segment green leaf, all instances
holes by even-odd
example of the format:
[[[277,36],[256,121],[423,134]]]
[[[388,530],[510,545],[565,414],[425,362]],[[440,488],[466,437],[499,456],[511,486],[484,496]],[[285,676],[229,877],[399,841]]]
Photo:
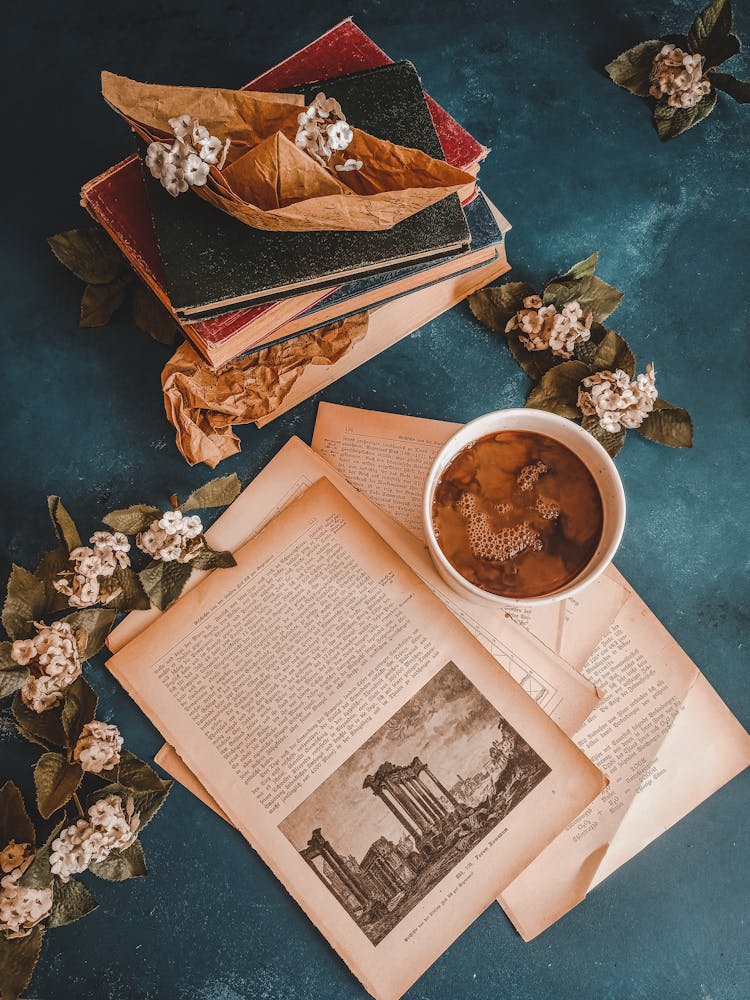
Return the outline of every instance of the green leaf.
[[[17,1000],[26,989],[32,977],[40,953],[44,930],[38,924],[28,936],[9,940],[0,934],[0,1000]]]
[[[583,417],[582,427],[587,431],[602,445],[612,458],[618,454],[624,444],[626,436],[626,430],[622,429],[616,434],[607,431],[602,428],[596,415],[592,415]]]
[[[727,56],[719,58],[725,43],[731,32],[732,24],[732,17],[731,0],[712,0],[709,4],[698,14],[688,33],[688,45],[692,53],[699,53],[706,57],[706,66],[709,67],[723,61]]]
[[[81,675],[66,690],[61,713],[61,724],[66,737],[66,746],[73,747],[77,741],[84,726],[94,719],[98,705],[98,697],[93,689]]]
[[[152,791],[162,792],[164,783],[155,770],[127,750],[122,750],[117,782],[126,789],[139,792]]]
[[[179,597],[192,571],[192,563],[180,563],[176,561],[166,562],[154,560],[139,573],[139,577],[144,590],[154,605],[160,610],[164,611]]]
[[[593,371],[615,370],[619,368],[626,372],[632,380],[635,374],[636,364],[635,358],[626,341],[614,331],[610,329],[597,347],[589,363]]]
[[[125,612],[133,610],[148,610],[151,606],[150,602],[135,571],[130,567],[122,567],[118,566],[114,574],[114,580],[123,592],[107,603],[107,607],[118,612]]]
[[[44,583],[27,570],[14,564],[7,587],[6,598],[2,613],[2,624],[11,639],[28,638],[36,633],[33,622],[42,618],[46,611],[46,588]]]
[[[730,74],[726,73],[722,73],[714,71],[710,74],[709,78],[715,87],[723,91],[739,103],[744,104],[750,103],[750,82],[738,80]]]
[[[21,735],[33,742],[42,741],[43,744],[52,744],[58,746],[64,746],[67,741],[61,720],[61,707],[54,708],[42,713],[36,713],[25,705],[18,692],[14,697],[12,704],[12,711]]]
[[[562,278],[554,280],[545,287],[544,296],[545,304],[553,303],[558,310],[568,302],[575,300],[579,302],[584,314],[591,312],[595,322],[600,323],[604,322],[618,306],[623,297],[623,292],[594,275],[578,279]]]
[[[45,888],[50,885],[54,877],[51,871],[49,858],[51,851],[51,845],[58,836],[66,820],[62,819],[53,829],[43,847],[38,850],[31,864],[20,878],[18,884],[28,888]]]
[[[47,819],[68,802],[81,783],[83,775],[80,763],[69,763],[61,754],[48,752],[40,757],[35,768],[34,777],[37,793],[37,807],[43,818]]]
[[[216,551],[206,546],[199,553],[190,563],[197,570],[211,570],[221,568],[228,568],[236,565],[236,560],[230,551]]]
[[[527,407],[536,408],[556,413],[561,416],[575,419],[581,416],[577,403],[579,386],[583,378],[590,374],[589,368],[581,362],[573,360],[564,362],[545,374],[538,385],[532,389],[526,402]]]
[[[79,880],[72,878],[65,884],[57,876],[53,880],[53,905],[47,923],[48,928],[59,927],[77,921],[97,908],[98,904],[86,886]]]
[[[79,327],[84,328],[99,328],[107,325],[125,300],[128,288],[134,277],[130,274],[123,274],[107,284],[88,284],[85,289],[81,301]]]
[[[107,284],[129,269],[128,265],[108,235],[101,228],[87,228],[64,232],[48,238],[48,244],[59,261],[81,280],[89,284]]]
[[[81,538],[73,520],[61,501],[60,497],[52,495],[47,498],[49,512],[51,520],[59,541],[66,547],[68,553],[81,545]]]
[[[522,307],[523,299],[534,294],[534,290],[530,284],[523,282],[508,282],[498,286],[481,289],[468,297],[468,304],[474,316],[486,327],[494,332],[504,333],[507,322]]]
[[[225,477],[220,477],[210,481],[191,493],[179,509],[184,513],[193,510],[213,508],[228,505],[238,496],[241,490],[241,484],[235,472]]]
[[[13,695],[22,687],[29,675],[28,667],[16,666],[12,668],[4,667],[0,668],[0,700],[4,699]]]
[[[663,103],[656,104],[653,115],[655,124],[660,138],[664,141],[677,137],[703,120],[710,114],[716,104],[716,90],[704,95],[693,108],[675,108]]]
[[[0,700],[13,695],[23,684],[29,675],[28,667],[18,665],[11,657],[10,652],[13,645],[9,642],[0,642]]]
[[[63,621],[68,622],[74,631],[83,630],[86,634],[86,644],[81,654],[82,659],[89,659],[101,650],[112,627],[116,616],[116,611],[111,608],[91,608],[74,612],[64,617]]]
[[[102,518],[103,523],[115,531],[119,531],[129,535],[134,535],[148,529],[154,520],[161,518],[163,512],[159,508],[148,505],[138,504],[125,509],[116,510]]]
[[[7,780],[0,788],[0,843],[5,847],[12,839],[17,844],[29,844],[34,846],[36,841],[34,826],[27,812],[21,792],[13,782]]]
[[[142,330],[158,342],[172,347],[175,343],[181,328],[167,309],[147,287],[140,283],[135,288],[132,301],[132,313],[135,324]]]
[[[103,861],[92,863],[89,868],[96,876],[109,881],[123,881],[135,877],[145,876],[148,871],[146,864],[145,855],[140,841],[136,840],[130,847],[124,850],[113,850]]]
[[[119,782],[115,782],[105,786],[89,796],[87,804],[91,805],[96,801],[111,794],[119,796],[125,804],[129,798],[133,798],[134,809],[139,815],[139,833],[155,815],[165,802],[169,794],[173,781],[158,778],[158,786],[141,791],[129,789]]]
[[[661,40],[647,40],[624,52],[606,66],[605,70],[615,84],[622,87],[637,96],[644,97],[649,96],[649,78],[654,57],[664,44]]]
[[[39,563],[35,571],[35,576],[46,581],[50,581],[57,577],[61,572],[68,568],[69,561],[67,545],[62,544],[46,554]]]
[[[655,408],[645,419],[638,429],[643,436],[658,443],[674,447],[692,447],[693,441],[693,425],[688,412],[684,409],[672,405],[663,400],[657,399]]]

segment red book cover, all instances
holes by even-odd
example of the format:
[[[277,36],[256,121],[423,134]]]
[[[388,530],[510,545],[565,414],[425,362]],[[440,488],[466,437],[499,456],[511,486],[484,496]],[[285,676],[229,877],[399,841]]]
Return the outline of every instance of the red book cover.
[[[323,35],[276,66],[249,83],[244,89],[264,91],[281,91],[285,88],[391,64],[392,60],[350,18],[339,23]],[[489,151],[467,132],[463,127],[429,96],[425,95],[447,162],[465,171],[486,157]]]
[[[169,303],[164,274],[155,239],[138,157],[134,155],[87,183],[82,192],[82,203],[110,234],[143,278],[168,307]],[[278,65],[246,85],[245,89],[272,91],[386,65],[393,61],[348,18]],[[426,98],[447,162],[462,169],[474,167],[489,152],[427,94]],[[276,303],[267,303],[191,324],[192,333],[209,344],[217,344],[235,335],[253,322],[276,308]],[[310,307],[306,302],[300,311]],[[331,293],[329,288],[321,297]]]

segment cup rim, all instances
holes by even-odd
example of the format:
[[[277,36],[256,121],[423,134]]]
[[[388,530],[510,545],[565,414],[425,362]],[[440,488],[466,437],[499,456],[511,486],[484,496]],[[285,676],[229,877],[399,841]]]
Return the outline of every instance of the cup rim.
[[[593,583],[611,563],[622,539],[626,516],[626,501],[624,489],[617,467],[605,448],[590,434],[573,421],[548,411],[523,407],[517,407],[493,411],[480,415],[462,426],[446,441],[435,458],[428,472],[423,493],[422,516],[424,533],[429,551],[442,573],[452,580],[456,589],[484,604],[494,604],[500,607],[513,608],[551,604],[576,595]],[[567,584],[548,594],[525,598],[518,598],[500,595],[484,590],[463,577],[449,561],[438,544],[434,531],[432,517],[432,506],[434,491],[440,474],[458,453],[482,436],[493,433],[490,427],[475,436],[467,435],[475,426],[491,423],[493,417],[500,421],[521,417],[528,418],[533,413],[533,420],[550,425],[550,432],[529,428],[527,433],[545,433],[563,445],[568,446],[553,430],[564,426],[566,433],[585,438],[587,447],[591,447],[609,471],[614,491],[614,502],[610,505],[614,523],[609,544],[597,555],[595,566],[592,560]],[[457,438],[462,438],[458,448],[455,443]],[[497,432],[507,428],[498,427]]]

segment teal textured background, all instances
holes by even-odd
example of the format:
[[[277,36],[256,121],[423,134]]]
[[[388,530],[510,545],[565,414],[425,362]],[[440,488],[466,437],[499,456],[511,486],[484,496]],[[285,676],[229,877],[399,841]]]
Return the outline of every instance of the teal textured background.
[[[102,67],[152,82],[239,86],[350,13],[393,57],[413,59],[430,93],[494,151],[482,168],[482,185],[515,226],[507,241],[514,277],[539,281],[600,248],[600,274],[626,292],[611,324],[632,343],[641,364],[655,362],[662,395],[691,410],[697,430],[693,451],[671,451],[631,435],[618,461],[628,495],[629,521],[617,564],[746,725],[750,717],[746,648],[747,623],[748,309],[750,111],[722,95],[708,121],[670,144],[659,143],[646,104],[611,85],[600,67],[636,41],[688,27],[695,11],[691,2],[552,0],[281,3],[192,0],[118,0],[105,4],[41,1],[6,12],[2,240],[0,311],[3,342],[0,554],[4,579],[11,560],[30,567],[52,544],[44,497],[59,492],[84,529],[111,508],[185,494],[211,474],[184,464],[163,413],[159,374],[169,354],[122,317],[102,331],[76,329],[81,286],[47,252],[45,236],[85,222],[77,194],[82,183],[131,151],[129,132],[100,99],[98,74]],[[364,995],[354,978],[238,834],[177,787],[164,812],[143,836],[151,875],[120,886],[96,881],[98,914],[49,935],[28,999],[347,1000]],[[579,1000],[744,1000],[750,992],[748,775],[734,781],[596,890],[581,906],[534,942],[525,946],[497,906],[493,905],[409,992],[411,1000],[575,998]],[[500,340],[476,324],[464,305],[437,320],[322,394],[330,401],[462,421],[492,409],[522,404],[528,385]],[[219,467],[248,481],[293,433],[310,440],[317,400],[310,400],[263,431],[241,428],[242,452]],[[149,758],[162,743],[157,733],[98,663],[90,669],[107,720],[117,720],[132,751]],[[34,749],[0,730],[0,773],[30,789]],[[750,46],[750,10],[737,2],[736,28]],[[750,59],[743,53],[726,68],[748,79]]]

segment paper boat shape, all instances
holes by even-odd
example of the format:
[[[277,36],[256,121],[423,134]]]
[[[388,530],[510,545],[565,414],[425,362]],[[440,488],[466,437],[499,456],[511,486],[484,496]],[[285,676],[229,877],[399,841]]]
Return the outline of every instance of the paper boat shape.
[[[301,95],[150,85],[105,72],[101,74],[103,97],[146,142],[174,138],[167,120],[188,113],[220,139],[232,139],[227,159],[222,169],[212,165],[206,185],[192,188],[194,193],[222,211],[255,228],[274,231],[345,230],[382,231],[475,182],[474,176],[420,151],[391,143],[354,128],[354,138],[345,155],[363,161],[361,171],[331,172],[295,145],[298,115],[304,104]]]

